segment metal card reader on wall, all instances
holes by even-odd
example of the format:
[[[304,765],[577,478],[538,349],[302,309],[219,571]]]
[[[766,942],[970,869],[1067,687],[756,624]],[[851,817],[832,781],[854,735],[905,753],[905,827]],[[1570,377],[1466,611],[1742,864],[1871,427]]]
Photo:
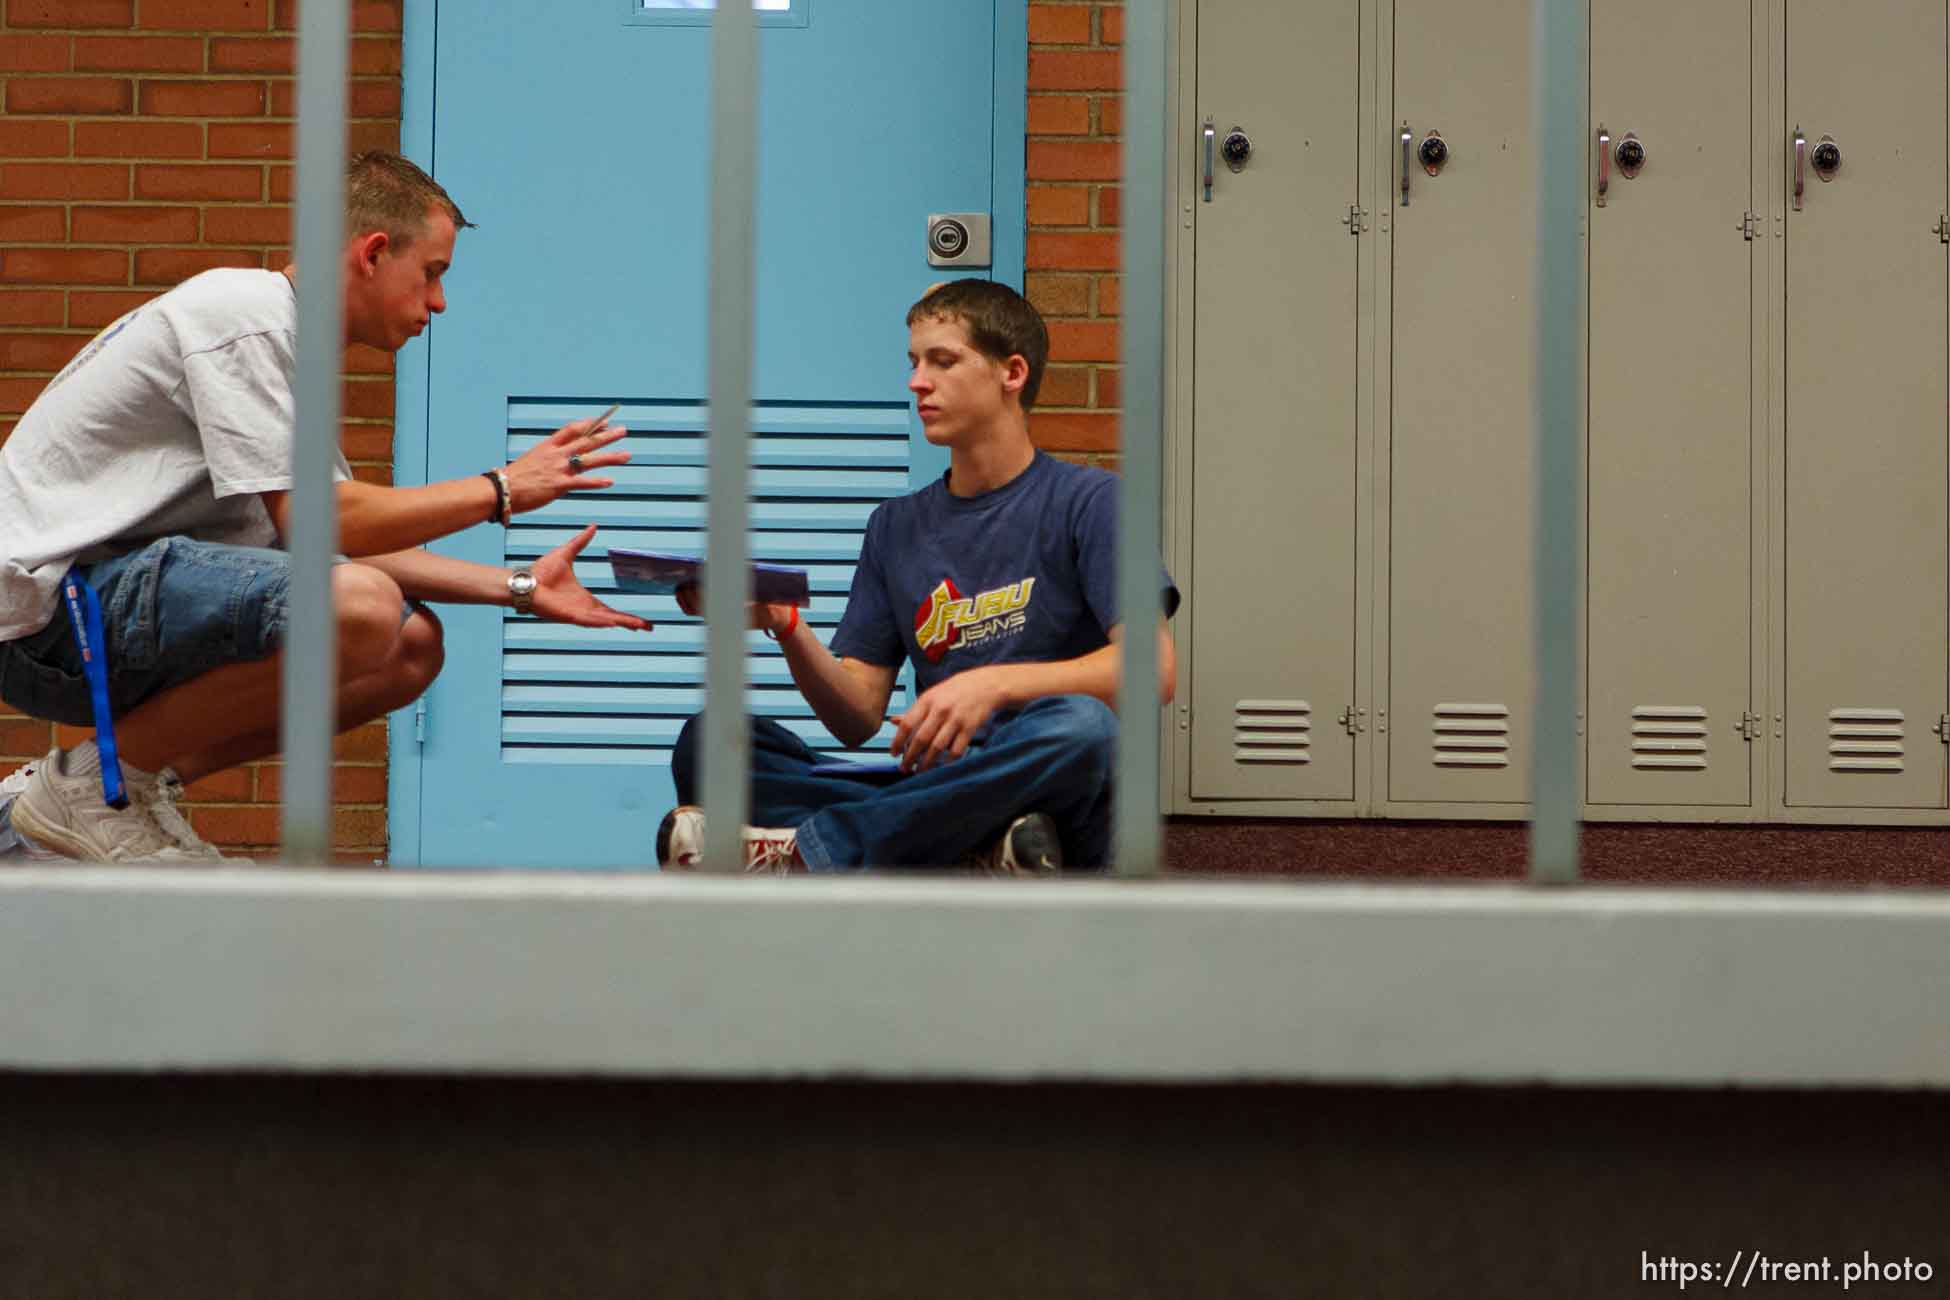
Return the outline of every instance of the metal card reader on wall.
[[[927,220],[927,252],[929,265],[939,267],[988,267],[992,261],[991,219],[989,213],[931,213]]]

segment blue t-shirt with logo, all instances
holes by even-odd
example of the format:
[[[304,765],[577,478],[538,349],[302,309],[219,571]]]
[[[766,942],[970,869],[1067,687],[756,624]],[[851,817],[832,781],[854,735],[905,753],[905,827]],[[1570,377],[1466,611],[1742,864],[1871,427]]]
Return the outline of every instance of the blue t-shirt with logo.
[[[1009,483],[974,498],[957,497],[947,489],[947,475],[918,492],[885,502],[871,514],[843,619],[829,643],[833,654],[884,667],[897,666],[904,656],[916,667],[916,694],[965,669],[999,663],[1064,661],[1107,646],[1109,629],[1120,621],[1116,611],[1117,478],[1106,471],[1070,464],[1038,452],[1029,467]],[[1163,573],[1163,613],[1175,613],[1179,594],[1168,573]]]

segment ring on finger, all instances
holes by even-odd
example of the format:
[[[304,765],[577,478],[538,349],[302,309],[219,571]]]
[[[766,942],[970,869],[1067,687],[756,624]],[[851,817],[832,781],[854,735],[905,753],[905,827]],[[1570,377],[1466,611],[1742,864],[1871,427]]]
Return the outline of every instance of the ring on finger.
[[[580,476],[584,471],[583,462],[580,453],[572,453],[568,459],[568,467],[571,473]]]

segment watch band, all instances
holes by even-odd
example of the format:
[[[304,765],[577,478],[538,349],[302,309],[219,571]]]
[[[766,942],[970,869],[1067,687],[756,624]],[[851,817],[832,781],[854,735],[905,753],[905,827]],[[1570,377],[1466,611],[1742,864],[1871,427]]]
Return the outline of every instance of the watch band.
[[[526,568],[520,568],[510,572],[507,579],[512,608],[519,614],[526,615],[532,612],[533,604],[533,597],[537,584],[532,571]]]

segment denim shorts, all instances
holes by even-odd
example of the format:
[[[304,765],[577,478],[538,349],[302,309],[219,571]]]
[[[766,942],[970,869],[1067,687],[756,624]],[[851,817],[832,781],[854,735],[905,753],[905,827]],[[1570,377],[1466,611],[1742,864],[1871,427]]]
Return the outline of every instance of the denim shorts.
[[[175,536],[84,569],[102,604],[112,708],[119,717],[154,695],[231,663],[263,659],[279,650],[286,636],[289,558],[283,551],[203,543]],[[93,725],[91,698],[64,599],[46,629],[0,645],[0,700],[32,717],[80,726]]]

